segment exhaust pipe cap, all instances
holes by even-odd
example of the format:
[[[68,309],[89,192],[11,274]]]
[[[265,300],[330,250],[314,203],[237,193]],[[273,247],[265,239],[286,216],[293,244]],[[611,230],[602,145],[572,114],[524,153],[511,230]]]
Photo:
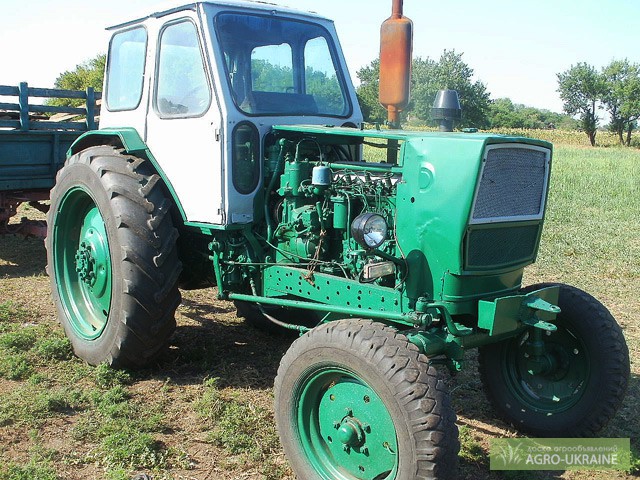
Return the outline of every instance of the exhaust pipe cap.
[[[431,116],[433,120],[440,121],[440,131],[444,131],[449,132],[453,131],[453,124],[455,120],[460,120],[462,116],[462,112],[457,91],[448,89],[438,91],[431,112]]]

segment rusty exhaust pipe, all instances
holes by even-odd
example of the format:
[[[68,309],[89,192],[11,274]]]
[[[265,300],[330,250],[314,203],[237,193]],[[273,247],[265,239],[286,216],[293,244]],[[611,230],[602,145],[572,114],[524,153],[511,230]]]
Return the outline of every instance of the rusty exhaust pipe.
[[[400,128],[399,113],[408,106],[410,95],[410,84],[411,70],[413,25],[411,20],[403,15],[403,0],[392,0],[392,15],[384,21],[381,27],[380,60],[379,101],[383,107],[387,110],[388,124],[390,128]]]

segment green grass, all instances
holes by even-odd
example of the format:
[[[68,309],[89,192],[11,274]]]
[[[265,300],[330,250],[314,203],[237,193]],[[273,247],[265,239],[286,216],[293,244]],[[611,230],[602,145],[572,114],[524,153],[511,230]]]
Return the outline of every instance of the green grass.
[[[28,453],[28,460],[25,462],[3,462],[0,457],[0,480],[58,480],[59,476],[57,475],[55,466],[56,452],[52,450],[47,449],[42,446],[42,441],[37,431],[31,430],[28,435],[33,444]]]
[[[540,277],[545,271],[554,276],[560,277],[598,296],[610,296],[614,291],[632,300],[636,298],[628,287],[640,279],[640,150],[622,148],[600,149],[588,149],[560,146],[555,149],[550,192],[545,226],[538,260],[531,272]]]
[[[15,304],[13,301],[5,301],[0,303],[0,333],[2,333],[10,330],[12,326],[23,321],[29,317],[29,312],[24,308]]]
[[[39,365],[48,365],[52,363],[70,359],[72,354],[70,342],[58,331],[51,333],[48,327],[26,320],[33,315],[23,307],[14,305],[10,302],[5,302],[0,305],[0,378],[5,378],[11,380],[25,380],[35,373],[35,367]]]
[[[273,421],[273,416],[271,410],[260,406],[246,399],[241,391],[219,390],[217,378],[204,380],[202,393],[194,405],[195,410],[204,422],[204,426],[208,432],[206,437],[208,441],[223,449],[230,455],[236,457],[233,461],[248,464],[262,463],[262,472],[269,478],[278,478],[282,473],[279,467],[272,460],[271,456],[279,451],[279,440]]]

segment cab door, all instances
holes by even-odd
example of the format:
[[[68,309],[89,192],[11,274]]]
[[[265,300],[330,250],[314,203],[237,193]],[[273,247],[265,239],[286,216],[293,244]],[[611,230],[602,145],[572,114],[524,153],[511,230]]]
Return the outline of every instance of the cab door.
[[[200,33],[196,14],[191,12],[180,12],[173,15],[161,18],[162,24],[157,33],[156,53],[151,94],[147,117],[147,144],[159,164],[164,175],[177,197],[181,211],[188,222],[221,224],[223,220],[221,141],[220,137],[221,117],[213,92],[210,70]]]

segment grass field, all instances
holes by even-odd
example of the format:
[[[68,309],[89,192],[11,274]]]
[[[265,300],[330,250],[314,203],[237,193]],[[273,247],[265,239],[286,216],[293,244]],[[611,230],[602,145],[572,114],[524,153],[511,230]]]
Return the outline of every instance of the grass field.
[[[0,238],[0,480],[126,479],[144,471],[157,479],[287,479],[292,478],[275,432],[271,389],[279,361],[291,340],[283,337],[269,337],[247,327],[236,318],[232,304],[216,301],[213,289],[183,293],[184,301],[178,312],[178,328],[167,351],[154,366],[138,372],[115,371],[103,366],[91,367],[74,357],[56,320],[44,269],[46,261],[42,241],[6,235]],[[558,146],[555,151],[552,183],[546,224],[538,262],[526,271],[525,282],[554,281],[569,283],[589,291],[607,305],[624,328],[632,361],[632,378],[628,395],[622,409],[601,435],[609,437],[630,437],[637,452],[640,445],[640,419],[637,414],[637,400],[640,396],[640,332],[638,291],[640,274],[640,151],[631,149]],[[636,471],[611,475],[595,472],[498,473],[489,471],[488,448],[490,438],[516,435],[515,431],[493,417],[478,378],[474,352],[470,352],[467,370],[448,380],[458,418],[462,444],[460,479],[596,479],[633,478],[640,466],[636,456]]]

